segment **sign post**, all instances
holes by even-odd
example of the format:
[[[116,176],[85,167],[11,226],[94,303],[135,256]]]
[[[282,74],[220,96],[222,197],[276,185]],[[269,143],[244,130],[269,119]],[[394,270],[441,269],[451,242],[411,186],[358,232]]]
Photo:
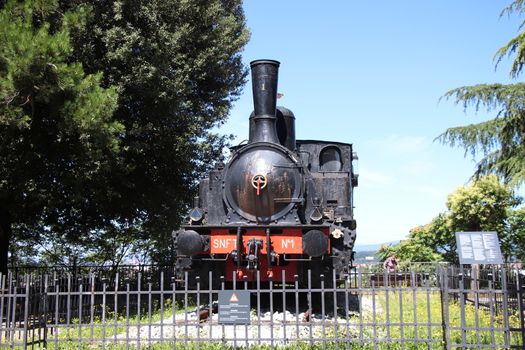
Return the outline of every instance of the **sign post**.
[[[460,264],[503,264],[503,260],[501,252],[499,240],[496,232],[456,232],[456,239],[458,255],[459,255]]]
[[[219,291],[218,298],[218,304],[219,324],[250,324],[250,292],[246,290],[225,290]]]

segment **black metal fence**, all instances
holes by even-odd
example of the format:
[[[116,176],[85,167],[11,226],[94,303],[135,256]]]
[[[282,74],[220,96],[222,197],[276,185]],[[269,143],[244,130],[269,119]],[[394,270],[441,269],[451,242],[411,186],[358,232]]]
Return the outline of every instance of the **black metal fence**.
[[[467,268],[435,264],[413,264],[401,267],[394,273],[386,273],[380,266],[359,266],[344,280],[338,280],[333,276],[313,276],[309,271],[306,279],[296,276],[291,284],[282,274],[265,283],[257,275],[256,282],[241,281],[229,282],[220,276],[218,285],[194,280],[195,289],[188,289],[188,280],[195,277],[186,274],[185,281],[175,281],[173,267],[129,267],[118,269],[88,268],[65,271],[58,269],[13,270],[8,276],[0,276],[0,346],[12,349],[126,349],[220,348],[257,347],[388,349],[525,348],[523,269],[500,266],[481,269],[475,266]],[[249,313],[241,325],[223,321],[217,299],[224,290],[248,291],[249,297]]]

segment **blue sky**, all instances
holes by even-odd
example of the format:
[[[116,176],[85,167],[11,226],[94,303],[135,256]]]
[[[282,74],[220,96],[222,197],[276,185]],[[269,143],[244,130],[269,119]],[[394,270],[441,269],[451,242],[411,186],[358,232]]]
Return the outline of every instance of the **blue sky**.
[[[355,213],[358,225],[357,244],[368,244],[403,239],[413,227],[427,223],[440,212],[444,211],[447,195],[468,182],[475,164],[470,156],[464,157],[464,151],[438,143],[433,140],[448,127],[479,122],[491,116],[484,111],[464,110],[450,101],[440,101],[440,97],[447,91],[456,87],[481,83],[510,82],[508,75],[511,60],[504,60],[495,71],[493,56],[496,50],[517,34],[520,20],[516,15],[499,17],[501,10],[511,1],[491,0],[403,0],[353,1],[245,0],[244,7],[251,38],[242,56],[246,64],[255,59],[268,58],[280,61],[279,90],[285,96],[277,103],[291,109],[296,117],[296,135],[298,139],[334,140],[353,144],[359,156],[360,184],[355,193],[356,207]],[[237,143],[248,137],[248,117],[252,110],[251,82],[247,83],[241,98],[235,103],[228,122],[219,132],[235,134]]]

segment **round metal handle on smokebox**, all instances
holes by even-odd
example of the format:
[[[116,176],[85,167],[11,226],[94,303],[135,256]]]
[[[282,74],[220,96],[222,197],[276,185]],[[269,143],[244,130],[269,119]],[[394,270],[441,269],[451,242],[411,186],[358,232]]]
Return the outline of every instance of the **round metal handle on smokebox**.
[[[256,189],[257,189],[257,195],[261,194],[260,193],[260,190],[266,187],[267,183],[267,177],[261,174],[257,174],[255,175],[254,175],[251,182],[253,187]]]

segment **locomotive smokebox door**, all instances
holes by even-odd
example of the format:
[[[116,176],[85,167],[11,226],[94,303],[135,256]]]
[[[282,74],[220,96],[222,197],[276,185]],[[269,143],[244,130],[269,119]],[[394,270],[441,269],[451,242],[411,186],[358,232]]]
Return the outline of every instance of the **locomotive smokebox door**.
[[[226,168],[224,177],[225,181],[224,200],[238,215],[247,220],[258,223],[269,223],[284,220],[286,215],[292,210],[297,203],[302,201],[302,176],[300,164],[288,152],[283,146],[265,143],[253,143],[236,153]],[[292,216],[288,220],[296,220]]]

